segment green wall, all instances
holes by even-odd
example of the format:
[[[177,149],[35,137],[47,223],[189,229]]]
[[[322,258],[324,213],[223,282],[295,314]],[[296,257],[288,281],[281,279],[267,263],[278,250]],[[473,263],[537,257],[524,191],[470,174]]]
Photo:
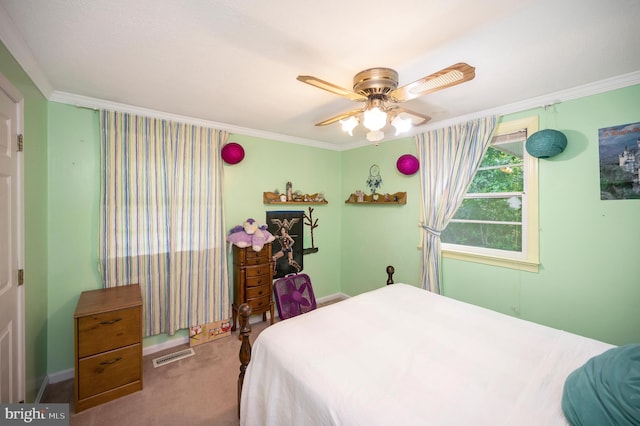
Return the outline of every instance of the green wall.
[[[49,309],[48,335],[52,337],[48,347],[48,373],[59,372],[73,367],[73,314],[81,291],[100,288],[101,283],[97,268],[100,147],[99,142],[99,120],[97,112],[59,103],[49,102],[49,142],[51,149],[49,155]],[[229,140],[239,142],[245,148],[245,158],[240,164],[224,166],[225,196],[225,216],[228,230],[250,217],[264,223],[266,219],[266,210],[283,210],[263,205],[263,191],[284,190],[287,181],[292,181],[294,189],[307,193],[323,192],[330,204],[313,206],[313,217],[318,220],[319,227],[313,232],[318,252],[304,257],[304,272],[314,277],[314,289],[318,297],[334,294],[340,291],[340,180],[340,152],[238,135],[230,135]],[[186,337],[186,331],[182,331],[173,336],[162,335],[145,338],[144,347]],[[285,206],[284,210],[306,210],[308,206]],[[326,170],[338,171],[325,174]]]
[[[0,45],[0,71],[24,97],[24,196],[25,244],[24,248],[25,274],[25,345],[26,349],[25,366],[26,402],[34,401],[47,372],[47,296],[48,292],[47,281],[47,164],[47,101],[1,42]]]
[[[81,291],[101,288],[101,283],[97,268],[99,193],[100,184],[99,167],[100,152],[99,137],[99,114],[91,110],[50,102],[49,109],[49,237],[48,241],[49,261],[48,271],[49,301],[48,334],[50,338],[48,348],[48,372],[52,373],[73,368],[74,338],[73,314]]]
[[[358,189],[369,195],[366,183],[371,165],[378,164],[382,181],[379,193],[407,192],[407,203],[403,205],[373,205],[343,204],[342,219],[342,248],[344,255],[342,259],[341,272],[342,291],[347,294],[354,295],[385,285],[387,277],[386,266],[391,264],[395,269],[394,280],[398,282],[419,283],[420,245],[420,237],[418,225],[420,208],[419,197],[420,180],[418,174],[407,176],[397,171],[396,164],[398,157],[404,154],[417,154],[413,137],[398,140],[364,147],[343,152],[342,202]]]
[[[616,344],[640,342],[640,288],[635,268],[638,253],[640,201],[603,201],[599,200],[598,128],[640,121],[640,86],[633,86],[556,105],[554,113],[538,109],[507,116],[502,120],[539,115],[541,128],[551,127],[564,131],[570,142],[565,152],[550,160],[540,160],[540,272],[532,273],[448,259],[444,259],[443,288],[448,296],[530,320]],[[305,272],[312,276],[318,298],[341,292],[352,295],[385,285],[387,264],[396,267],[395,282],[418,283],[420,273],[418,176],[405,176],[396,171],[395,162],[399,155],[415,152],[415,142],[411,137],[341,152],[240,135],[231,135],[229,140],[242,143],[247,155],[239,165],[225,165],[225,215],[228,229],[251,216],[263,222],[266,210],[282,210],[262,203],[263,191],[283,190],[286,182],[291,180],[295,191],[324,193],[330,204],[313,206],[319,226],[314,233],[318,253],[305,256]],[[0,70],[25,97],[25,217],[27,400],[33,400],[45,376],[73,368],[73,314],[80,292],[101,287],[97,271],[97,245],[99,169],[98,116],[93,111],[47,101],[4,47],[0,45]],[[353,191],[365,189],[370,165],[379,164],[383,181],[381,192],[407,192],[407,205],[364,206],[343,203]],[[145,339],[145,346],[167,342],[168,335]],[[185,337],[184,332],[171,338]]]
[[[318,298],[340,292],[340,260],[342,256],[341,239],[341,217],[342,205],[340,185],[341,181],[341,152],[239,135],[230,135],[229,140],[240,143],[245,150],[245,159],[236,165],[226,165],[224,170],[225,192],[225,216],[228,230],[251,217],[262,223],[266,223],[266,211],[291,210],[308,212],[309,207],[313,208],[312,217],[318,220],[318,226],[314,231],[314,242],[319,252],[304,256],[304,272],[313,278],[314,292]],[[263,191],[285,193],[285,186],[288,181],[292,182],[293,191],[298,190],[305,194],[322,193],[329,202],[325,205],[281,205],[271,206],[263,204]],[[304,244],[306,249],[311,247],[310,234],[305,226]],[[231,257],[228,269],[231,271]]]
[[[640,237],[640,200],[600,201],[599,185],[598,128],[640,122],[640,85],[561,103],[548,110],[538,109],[502,117],[503,121],[535,115],[539,116],[541,129],[550,127],[563,131],[568,137],[568,148],[557,157],[539,161],[540,269],[538,274],[450,259],[443,261],[443,286],[445,295],[529,320],[615,344],[640,342],[640,280],[637,269]],[[351,268],[342,263],[342,292],[355,294],[375,286],[374,281],[387,263],[396,266],[396,282],[418,283],[420,260],[415,248],[418,243],[419,206],[416,199],[419,185],[417,176],[400,179],[392,163],[402,151],[415,152],[414,144],[402,140],[346,152],[343,158],[343,193],[363,188],[370,164],[380,164],[385,185],[382,189],[386,192],[409,190],[409,202],[403,207],[347,206],[343,212],[343,252],[347,253]],[[364,265],[378,265],[374,272]]]

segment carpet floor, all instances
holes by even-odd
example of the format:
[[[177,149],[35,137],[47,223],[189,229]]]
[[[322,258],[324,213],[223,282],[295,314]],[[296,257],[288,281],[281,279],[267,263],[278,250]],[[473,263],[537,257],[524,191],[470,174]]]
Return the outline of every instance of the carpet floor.
[[[86,426],[173,425],[195,426],[202,425],[217,426],[238,425],[239,421],[237,411],[237,383],[240,364],[238,356],[241,343],[237,331],[230,336],[193,347],[195,355],[155,368],[152,359],[190,347],[185,344],[145,356],[143,360],[143,390],[77,413],[74,409],[74,379],[47,385],[41,399],[41,403],[69,403],[70,425]],[[251,342],[269,323],[269,321],[252,324]]]
[[[74,409],[74,379],[47,385],[40,402],[45,403],[69,403],[70,426],[189,426],[210,425],[217,426],[238,425],[237,384],[240,364],[239,351],[241,342],[238,338],[239,329],[229,336],[193,347],[195,355],[155,368],[152,359],[190,347],[185,344],[145,356],[143,360],[143,390],[77,413]],[[261,322],[252,323],[251,342],[269,325],[269,321]],[[318,303],[318,307],[338,302],[341,297]]]

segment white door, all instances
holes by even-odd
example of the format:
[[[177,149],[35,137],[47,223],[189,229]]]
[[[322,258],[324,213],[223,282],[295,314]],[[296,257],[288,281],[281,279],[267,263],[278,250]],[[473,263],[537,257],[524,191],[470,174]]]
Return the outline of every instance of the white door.
[[[22,269],[22,153],[18,153],[18,133],[22,118],[22,98],[1,74],[0,77],[0,403],[17,403],[24,399],[23,301],[22,288],[18,284],[19,269]]]

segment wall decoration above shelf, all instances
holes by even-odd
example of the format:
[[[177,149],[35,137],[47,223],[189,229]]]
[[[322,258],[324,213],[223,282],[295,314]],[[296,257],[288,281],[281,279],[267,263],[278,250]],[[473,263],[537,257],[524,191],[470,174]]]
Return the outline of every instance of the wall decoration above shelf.
[[[287,202],[287,198],[286,194],[283,194],[271,192],[263,192],[263,204],[328,204],[328,202],[323,195],[318,193],[312,194],[302,194],[294,193],[291,200]]]
[[[374,194],[368,195],[356,192],[351,194],[347,200],[345,200],[345,204],[363,204],[384,205],[395,204],[402,205],[406,204],[407,195],[406,192],[397,192],[393,194]]]

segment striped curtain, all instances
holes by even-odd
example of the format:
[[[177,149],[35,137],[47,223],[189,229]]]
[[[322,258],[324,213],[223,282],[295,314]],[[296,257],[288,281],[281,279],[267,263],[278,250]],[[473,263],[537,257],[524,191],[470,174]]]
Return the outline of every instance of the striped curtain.
[[[420,163],[421,193],[422,262],[421,269],[421,284],[424,289],[441,294],[441,246],[440,235],[460,205],[490,143],[497,121],[497,116],[491,116],[450,127],[431,131],[416,136],[416,144]]]
[[[220,152],[228,135],[223,131],[111,111],[100,111],[101,141],[101,185],[99,247],[99,267],[105,288],[139,282],[142,290],[145,337],[162,333],[174,334],[177,330],[230,317],[229,287],[222,196],[222,163]]]

